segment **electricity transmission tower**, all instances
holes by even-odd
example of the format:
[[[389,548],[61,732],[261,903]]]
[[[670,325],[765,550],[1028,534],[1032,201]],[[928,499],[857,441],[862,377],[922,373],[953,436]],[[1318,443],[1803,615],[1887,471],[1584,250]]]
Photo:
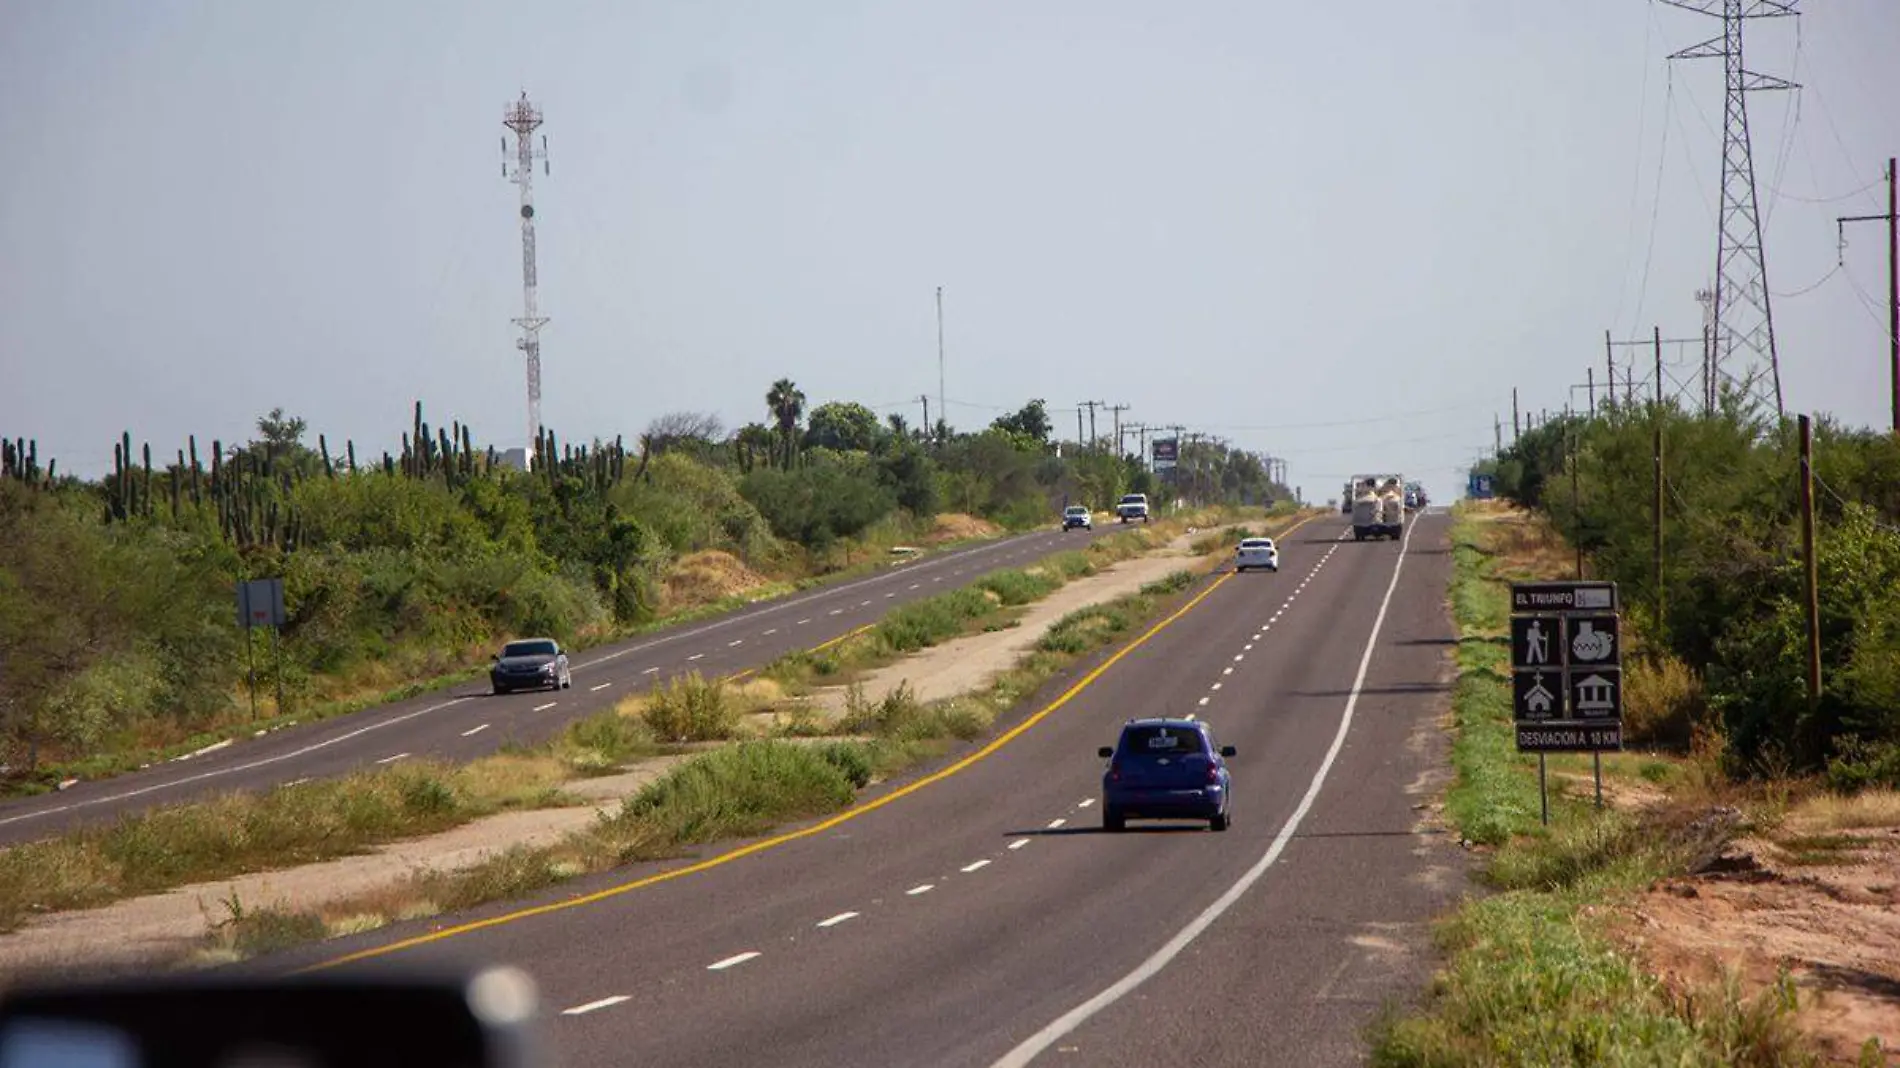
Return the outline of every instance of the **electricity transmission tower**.
[[[506,137],[502,137],[503,175],[519,187],[524,298],[523,315],[512,320],[523,332],[515,344],[526,356],[530,439],[525,456],[530,467],[542,438],[541,401],[541,368],[539,331],[549,320],[538,312],[537,297],[536,243],[531,179],[534,162],[539,158],[547,174],[546,137],[542,135],[540,148],[534,146],[533,133],[543,122],[541,111],[530,103],[525,92],[505,109],[503,124],[516,135],[512,166],[508,160],[509,148]]]
[[[1710,361],[1718,376],[1753,384],[1765,365],[1773,385],[1776,416],[1783,413],[1782,393],[1762,238],[1746,104],[1748,92],[1799,88],[1793,82],[1747,70],[1743,57],[1743,31],[1747,20],[1796,16],[1799,0],[1662,0],[1671,6],[1722,19],[1721,35],[1670,55],[1670,59],[1721,58],[1725,68],[1725,96],[1721,187],[1714,305],[1715,339]]]

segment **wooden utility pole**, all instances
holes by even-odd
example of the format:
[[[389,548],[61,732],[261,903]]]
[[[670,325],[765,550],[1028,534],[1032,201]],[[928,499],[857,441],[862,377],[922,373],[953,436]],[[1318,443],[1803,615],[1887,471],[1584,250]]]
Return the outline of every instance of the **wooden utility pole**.
[[[1816,556],[1816,528],[1814,506],[1812,462],[1812,429],[1809,415],[1798,415],[1803,547],[1807,644],[1807,696],[1810,714],[1817,708],[1821,689],[1821,653],[1818,594],[1818,566]]]
[[[1129,409],[1130,405],[1121,404],[1109,406],[1113,419],[1114,436],[1116,441],[1116,456],[1119,461],[1124,455],[1121,419],[1120,413]]]
[[[1896,172],[1896,160],[1890,156],[1887,170],[1888,210],[1884,215],[1837,217],[1837,233],[1841,232],[1846,222],[1883,221],[1887,223],[1889,234],[1889,340],[1891,431],[1900,436],[1900,176]]]
[[[1606,404],[1614,405],[1616,381],[1614,366],[1613,344],[1610,330],[1606,329],[1605,334],[1606,364]]]
[[[1656,607],[1656,619],[1658,627],[1664,627],[1666,604],[1664,570],[1664,511],[1665,491],[1662,394],[1661,343],[1659,325],[1654,331],[1655,366],[1657,378],[1653,438],[1654,478],[1653,514],[1654,518],[1653,542]]]

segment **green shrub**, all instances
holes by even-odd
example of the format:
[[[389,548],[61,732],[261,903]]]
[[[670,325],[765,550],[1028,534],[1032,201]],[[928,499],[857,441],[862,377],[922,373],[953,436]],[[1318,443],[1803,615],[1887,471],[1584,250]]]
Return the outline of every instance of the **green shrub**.
[[[642,715],[644,722],[661,741],[685,743],[730,739],[735,735],[741,714],[720,680],[706,680],[697,671],[675,678],[654,688],[648,696]]]
[[[873,631],[878,642],[891,653],[905,653],[928,647],[961,634],[969,623],[995,610],[996,604],[980,589],[967,587],[904,605],[885,618]]]
[[[760,833],[780,821],[824,814],[847,806],[854,796],[854,768],[847,768],[831,749],[770,740],[747,742],[709,752],[681,765],[625,802],[618,819],[655,827],[667,841],[685,844]]]

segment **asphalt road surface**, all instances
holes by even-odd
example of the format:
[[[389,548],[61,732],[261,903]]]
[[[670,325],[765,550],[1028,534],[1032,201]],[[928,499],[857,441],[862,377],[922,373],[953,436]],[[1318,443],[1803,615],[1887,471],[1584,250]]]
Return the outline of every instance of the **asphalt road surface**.
[[[1428,511],[1409,525],[1406,542],[1355,543],[1327,516],[1284,538],[1280,573],[1214,576],[1169,620],[1025,705],[994,740],[869,796],[850,812],[758,842],[583,880],[551,896],[324,944],[253,965],[285,970],[352,959],[361,968],[439,960],[516,963],[541,984],[553,1040],[565,1065],[768,1066],[840,1065],[1337,1065],[1361,1063],[1363,1030],[1387,1001],[1418,991],[1429,971],[1426,923],[1462,889],[1457,848],[1420,818],[1444,762],[1439,724],[1450,682],[1446,516]],[[1194,714],[1214,723],[1220,742],[1235,745],[1232,829],[1136,822],[1122,835],[1100,831],[1098,746],[1112,743],[1123,719],[1154,713]]]
[[[39,838],[143,809],[233,790],[255,790],[424,757],[466,762],[512,743],[533,743],[660,680],[696,670],[710,677],[759,667],[788,652],[817,647],[873,623],[896,606],[970,583],[992,571],[1022,566],[1124,527],[1110,522],[1091,533],[1048,531],[999,539],[929,555],[866,578],[752,605],[712,619],[665,629],[640,638],[574,654],[571,689],[491,695],[486,680],[297,727],[287,728],[128,774],[78,784],[62,792],[0,803],[0,847]]]

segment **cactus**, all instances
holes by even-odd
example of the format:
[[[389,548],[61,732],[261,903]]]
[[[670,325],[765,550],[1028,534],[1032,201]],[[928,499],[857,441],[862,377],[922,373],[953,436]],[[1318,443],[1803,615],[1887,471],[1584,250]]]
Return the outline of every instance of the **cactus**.
[[[353,475],[357,472],[357,467],[353,439],[346,439],[346,452],[348,468],[349,472]]]
[[[202,502],[202,491],[199,459],[194,434],[188,438],[189,473],[191,485],[191,497],[194,507],[200,506]]]
[[[323,469],[326,477],[334,479],[335,473],[330,454],[327,445],[327,438],[319,433],[319,448]]]
[[[142,447],[143,471],[142,494],[142,502],[143,514],[148,518],[152,517],[154,508],[152,483],[153,479],[151,448],[149,443],[144,443]]]

